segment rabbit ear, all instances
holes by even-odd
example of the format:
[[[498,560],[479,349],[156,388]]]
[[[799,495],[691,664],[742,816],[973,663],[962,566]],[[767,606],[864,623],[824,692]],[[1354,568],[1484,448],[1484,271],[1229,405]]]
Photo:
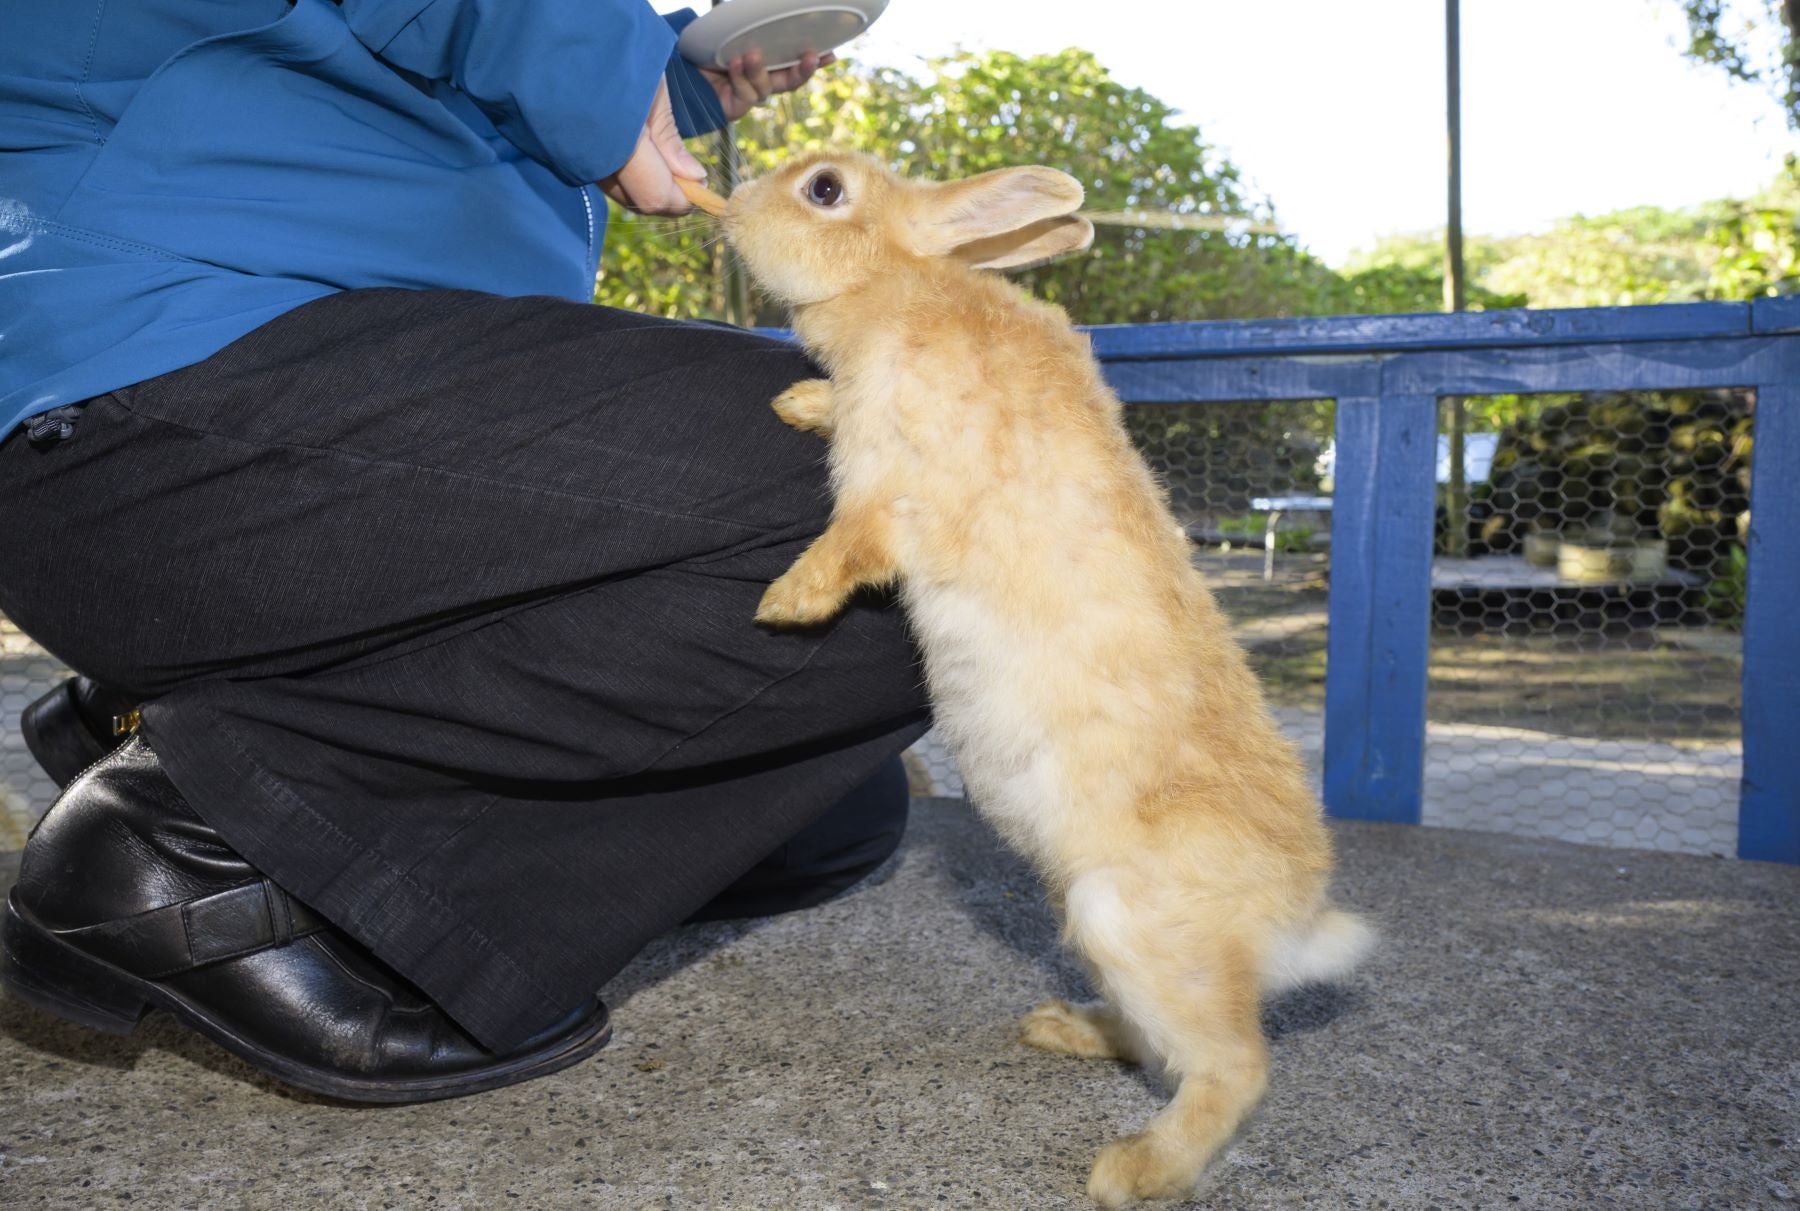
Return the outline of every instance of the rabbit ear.
[[[1077,215],[1064,215],[1037,221],[1016,230],[974,241],[956,248],[952,254],[977,269],[1010,270],[1030,268],[1088,248],[1094,238],[1094,229],[1087,219]]]
[[[917,198],[912,233],[915,251],[928,256],[943,255],[959,247],[1019,230],[1049,218],[1071,214],[1081,206],[1085,191],[1074,177],[1044,166],[1028,166],[994,170],[965,180],[927,187]]]

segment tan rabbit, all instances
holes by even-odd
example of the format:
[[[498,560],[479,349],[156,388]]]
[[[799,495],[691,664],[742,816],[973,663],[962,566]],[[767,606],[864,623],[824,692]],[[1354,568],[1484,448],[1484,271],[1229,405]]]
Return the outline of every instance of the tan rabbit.
[[[1039,868],[1062,912],[1065,938],[1092,969],[1104,1003],[1040,1005],[1023,1020],[1025,1042],[1054,1052],[1161,1064],[1176,1087],[1172,1101],[1140,1132],[1108,1144],[1094,1165],[1088,1191],[1103,1204],[1183,1195],[1260,1099],[1268,1071],[1258,1003],[1268,991],[1346,972],[1373,939],[1359,919],[1326,907],[1331,844],[1295,751],[1278,731],[1227,622],[1191,564],[1188,542],[1122,425],[1120,404],[1062,311],[979,269],[1011,267],[1086,248],[1092,237],[1076,180],[1044,167],[1005,169],[948,185],[903,181],[864,156],[826,154],[803,159],[737,190],[723,211],[726,234],[759,284],[792,308],[794,332],[831,377],[799,383],[773,402],[785,422],[828,436],[835,501],[831,525],[767,591],[756,617],[777,626],[826,622],[859,586],[896,583],[922,649],[935,711],[978,809]]]

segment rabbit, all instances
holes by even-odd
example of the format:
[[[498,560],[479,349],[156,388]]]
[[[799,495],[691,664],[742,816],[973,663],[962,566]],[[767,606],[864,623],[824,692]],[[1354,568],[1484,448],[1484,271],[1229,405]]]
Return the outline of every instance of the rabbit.
[[[1087,343],[1061,312],[993,273],[1085,249],[1093,239],[1078,181],[1048,167],[1007,168],[946,184],[903,180],[865,155],[813,154],[738,188],[722,205],[724,235],[762,290],[791,309],[794,334],[830,378],[799,382],[772,402],[783,422],[827,437],[834,510],[827,528],[764,594],[755,618],[777,628],[827,623],[859,587],[895,585],[923,656],[929,697],[977,809],[1038,869],[1063,920],[1063,938],[1091,970],[1101,1003],[1045,1002],[1023,1018],[1023,1041],[1051,1052],[1160,1065],[1173,1087],[1172,1100],[1139,1132],[1106,1144],[1092,1167],[1088,1191],[1102,1205],[1184,1196],[1262,1097],[1268,1067],[1258,1010],[1265,994],[1349,971],[1374,940],[1365,922],[1326,903],[1332,844],[1298,756],[1268,714],[1258,683],[1191,560],[1188,540],[1128,435]]]

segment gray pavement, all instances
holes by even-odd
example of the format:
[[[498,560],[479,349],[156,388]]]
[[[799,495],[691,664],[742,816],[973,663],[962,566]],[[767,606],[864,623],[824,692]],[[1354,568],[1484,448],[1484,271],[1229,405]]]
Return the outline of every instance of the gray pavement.
[[[903,852],[874,882],[828,906],[789,918],[688,928],[656,944],[606,990],[619,1030],[612,1047],[579,1068],[511,1090],[430,1106],[362,1110],[288,1093],[164,1020],[123,1041],[86,1032],[0,1000],[0,1205],[9,1208],[916,1208],[1045,1209],[1082,1207],[1087,1166],[1104,1140],[1141,1124],[1160,1102],[1157,1087],[1133,1069],[1036,1053],[1015,1043],[1014,1019],[1044,995],[1081,992],[1035,881],[956,800],[921,800]],[[1268,1007],[1275,1071],[1266,1104],[1205,1179],[1195,1207],[1751,1208],[1789,1206],[1800,1193],[1800,870],[1731,860],[1589,847],[1451,830],[1340,823],[1340,900],[1380,919],[1385,947],[1344,987],[1303,990]]]

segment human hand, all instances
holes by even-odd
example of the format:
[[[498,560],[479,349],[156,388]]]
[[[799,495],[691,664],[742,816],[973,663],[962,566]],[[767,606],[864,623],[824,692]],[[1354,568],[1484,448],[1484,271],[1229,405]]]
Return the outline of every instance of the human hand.
[[[809,51],[798,64],[773,72],[764,68],[762,51],[755,50],[732,60],[726,69],[703,67],[698,69],[713,87],[727,118],[735,120],[774,94],[792,91],[804,85],[817,70],[835,61],[835,55],[829,52],[820,55]]]
[[[660,82],[652,106],[633,153],[624,166],[598,184],[604,193],[622,206],[637,213],[676,216],[688,213],[693,208],[675,181],[676,175],[704,182],[707,172],[683,144],[670,104],[666,81]]]

